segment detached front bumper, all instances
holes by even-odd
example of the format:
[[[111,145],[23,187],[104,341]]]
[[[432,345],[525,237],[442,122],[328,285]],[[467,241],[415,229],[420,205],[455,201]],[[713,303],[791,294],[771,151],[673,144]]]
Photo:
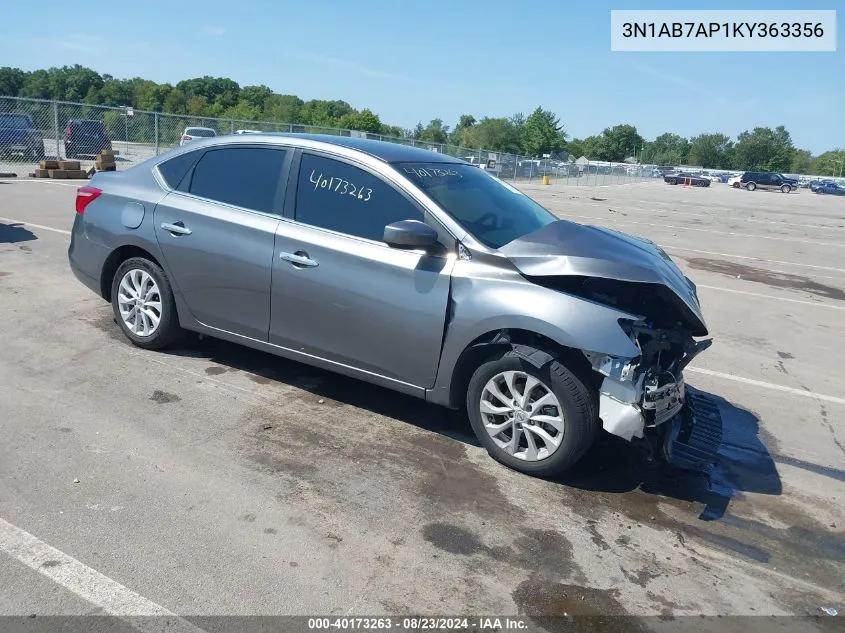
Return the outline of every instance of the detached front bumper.
[[[681,376],[677,382],[665,384],[656,388],[642,385],[646,377],[642,374],[637,382],[617,380],[611,377],[604,377],[599,394],[599,416],[606,431],[630,441],[635,437],[642,438],[647,428],[658,427],[675,416],[684,405],[685,385]]]

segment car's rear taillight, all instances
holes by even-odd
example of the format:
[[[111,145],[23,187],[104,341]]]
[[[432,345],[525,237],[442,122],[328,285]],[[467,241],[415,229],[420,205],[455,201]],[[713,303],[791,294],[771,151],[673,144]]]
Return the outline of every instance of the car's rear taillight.
[[[102,190],[98,188],[90,186],[85,186],[78,188],[75,205],[77,214],[83,214],[88,205],[102,194]]]
[[[65,135],[66,137],[70,137],[71,135],[71,127],[69,126],[67,126],[65,130]]]
[[[191,140],[192,138],[191,136],[187,135],[183,135],[182,140]]]

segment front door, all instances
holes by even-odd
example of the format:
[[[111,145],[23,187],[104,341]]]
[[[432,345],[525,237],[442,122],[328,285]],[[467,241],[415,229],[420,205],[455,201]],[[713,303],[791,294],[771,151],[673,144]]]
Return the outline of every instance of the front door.
[[[167,195],[155,208],[154,223],[157,238],[176,292],[180,293],[192,316],[203,325],[266,341],[269,327],[271,278],[275,232],[280,220],[284,188],[283,169],[287,152],[276,147],[226,146],[205,151],[191,174],[189,181]]]
[[[269,342],[382,377],[420,387],[431,387],[436,375],[446,317],[454,256],[446,252],[436,257],[423,252],[390,248],[382,240],[385,225],[407,219],[425,220],[423,210],[392,185],[367,169],[324,156],[303,153],[297,181],[294,218],[280,222],[277,232],[273,271],[272,314]]]

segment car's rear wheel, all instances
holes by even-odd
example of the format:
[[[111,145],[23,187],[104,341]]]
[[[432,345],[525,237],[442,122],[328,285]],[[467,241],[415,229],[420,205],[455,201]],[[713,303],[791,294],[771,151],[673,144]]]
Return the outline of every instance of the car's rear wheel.
[[[738,183],[733,183],[732,186],[734,188],[740,189],[740,184]]]
[[[593,443],[598,429],[598,418],[590,390],[580,378],[556,359],[539,368],[508,351],[492,357],[478,367],[470,380],[467,393],[467,412],[477,438],[493,458],[510,467],[528,474],[546,477],[560,474],[575,464]]]
[[[671,185],[677,185],[678,183],[679,182],[675,179],[669,179],[668,183]]]
[[[161,349],[178,339],[182,333],[177,316],[175,302],[170,284],[164,271],[154,262],[142,257],[126,259],[118,268],[112,282],[111,296],[114,316],[126,336],[133,344],[146,349]]]
[[[786,184],[781,186],[781,192],[784,193],[790,193],[791,191],[791,186]]]
[[[756,185],[754,182],[750,182],[746,184],[746,189],[749,191],[753,191],[756,189]]]

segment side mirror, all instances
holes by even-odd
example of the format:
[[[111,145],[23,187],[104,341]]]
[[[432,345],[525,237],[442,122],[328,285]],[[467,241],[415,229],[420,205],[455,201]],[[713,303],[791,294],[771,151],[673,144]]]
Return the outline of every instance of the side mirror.
[[[398,248],[411,249],[417,248],[428,249],[437,244],[438,236],[437,232],[432,228],[426,224],[417,220],[402,220],[385,226],[383,237],[383,241],[392,247]]]

